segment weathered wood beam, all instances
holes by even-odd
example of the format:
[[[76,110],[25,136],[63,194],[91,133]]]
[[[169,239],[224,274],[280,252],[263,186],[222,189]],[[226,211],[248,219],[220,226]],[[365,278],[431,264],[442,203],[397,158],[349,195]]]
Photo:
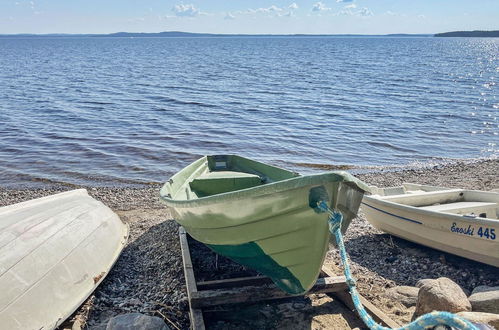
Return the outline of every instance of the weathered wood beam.
[[[189,300],[190,313],[191,327],[194,330],[205,330],[205,326],[202,311],[194,307],[191,302],[192,297],[197,291],[197,287],[195,277],[194,275],[192,262],[185,230],[182,226],[179,229],[179,235],[182,254],[184,273],[186,282],[186,286]]]
[[[247,303],[252,303],[260,301],[280,299],[302,295],[289,295],[277,287],[273,284],[267,284],[259,286],[246,286],[242,287],[225,289],[200,291],[192,292],[190,301],[193,308],[202,308],[228,304]],[[347,287],[344,276],[319,278],[308,294],[334,292],[341,291],[345,291]]]

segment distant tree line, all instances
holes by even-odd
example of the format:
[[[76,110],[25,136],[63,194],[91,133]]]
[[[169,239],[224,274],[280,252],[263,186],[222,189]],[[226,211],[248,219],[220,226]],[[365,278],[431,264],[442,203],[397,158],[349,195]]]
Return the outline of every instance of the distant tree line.
[[[499,37],[499,30],[496,30],[492,31],[457,31],[441,33],[438,33],[433,36],[438,37]]]

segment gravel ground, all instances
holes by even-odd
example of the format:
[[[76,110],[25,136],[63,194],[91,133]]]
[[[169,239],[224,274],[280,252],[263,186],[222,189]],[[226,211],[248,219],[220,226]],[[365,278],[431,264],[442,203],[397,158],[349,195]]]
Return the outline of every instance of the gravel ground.
[[[117,188],[87,187],[90,194],[110,207],[130,226],[130,239],[120,258],[104,281],[67,323],[67,326],[77,319],[88,329],[103,329],[108,319],[117,314],[136,311],[162,317],[173,328],[188,328],[187,303],[178,235],[178,225],[172,220],[168,209],[159,202],[158,195],[159,186],[149,186],[145,188]],[[353,221],[345,237],[346,246],[351,258],[353,272],[358,281],[361,293],[401,323],[409,320],[413,311],[384,298],[383,293],[388,287],[399,285],[414,285],[419,279],[446,276],[457,282],[468,291],[479,285],[499,285],[499,269],[464,259],[401,240],[378,231],[371,226],[360,211],[359,217]],[[408,182],[486,190],[499,189],[499,159],[486,161],[464,162],[427,168],[399,171],[387,171],[358,175],[364,182],[381,187],[399,185],[403,182]],[[199,265],[198,278],[203,279],[212,277],[214,272],[223,277],[232,277],[253,273],[240,266],[217,257],[194,253],[193,258]],[[48,187],[41,189],[25,189],[0,188],[0,206],[7,205],[76,188],[75,187]],[[352,320],[312,321],[315,316],[305,320],[308,325],[315,324],[313,328],[326,328],[336,324],[338,328],[350,328],[356,323]],[[331,250],[326,260],[338,273],[342,272],[337,251]],[[283,306],[274,310],[263,306],[260,314],[269,315],[276,311],[281,315]],[[324,296],[313,297],[310,306],[321,305]],[[343,311],[334,305],[331,310]],[[328,313],[321,310],[321,317]]]

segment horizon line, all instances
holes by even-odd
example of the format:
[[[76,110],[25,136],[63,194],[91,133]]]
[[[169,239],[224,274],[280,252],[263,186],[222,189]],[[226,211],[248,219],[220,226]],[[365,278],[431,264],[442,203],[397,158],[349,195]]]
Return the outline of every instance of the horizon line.
[[[0,33],[0,36],[104,36],[125,34],[146,35],[173,34],[197,35],[212,36],[386,36],[397,35],[420,36],[431,36],[437,33],[394,33],[374,34],[352,33],[220,33],[198,32],[174,31],[146,32],[132,32],[118,31],[120,32],[100,33],[66,33],[62,32],[44,33],[28,33],[24,32],[16,33]]]
[[[252,34],[242,33],[218,33],[196,32],[172,31],[150,32],[124,32],[102,33],[42,33],[44,34],[30,33],[0,34],[0,37],[90,37],[460,37],[499,37],[499,30],[473,30],[469,31],[455,31],[436,33],[396,33],[374,34],[346,33],[331,34],[323,33],[293,33],[289,34],[269,33]]]

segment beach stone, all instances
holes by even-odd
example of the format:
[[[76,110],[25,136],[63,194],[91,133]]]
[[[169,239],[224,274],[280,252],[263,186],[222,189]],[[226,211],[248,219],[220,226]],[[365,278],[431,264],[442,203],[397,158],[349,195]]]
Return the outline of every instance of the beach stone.
[[[397,286],[387,290],[385,294],[387,298],[401,302],[404,306],[409,307],[415,306],[417,303],[419,288],[410,286]]]
[[[499,316],[498,314],[479,312],[461,312],[456,314],[474,323],[479,323],[488,325],[493,327],[497,329],[499,329]]]
[[[419,288],[421,288],[424,284],[429,283],[432,281],[435,281],[432,279],[421,279],[416,283],[416,287]]]
[[[128,304],[133,306],[134,305],[141,305],[142,303],[139,299],[135,298],[133,298],[129,300],[128,303]]]
[[[469,298],[468,298],[472,306],[472,310],[478,312],[482,312],[499,314],[499,286],[494,287],[484,286],[477,286],[472,292]]]
[[[79,320],[75,320],[73,324],[72,325],[71,330],[81,330],[82,328],[81,322]]]
[[[462,289],[456,283],[449,279],[444,277],[442,277],[435,280],[427,281],[421,286],[419,290],[415,313],[414,312],[413,319],[414,319],[424,314],[434,311],[447,311],[453,313],[471,311],[471,305]]]
[[[130,313],[116,316],[110,319],[106,326],[106,330],[171,330],[164,322],[161,318],[147,315],[139,313]]]
[[[414,256],[419,258],[423,258],[428,257],[428,253],[423,250],[420,248],[407,248],[403,250],[403,253],[410,256]]]

